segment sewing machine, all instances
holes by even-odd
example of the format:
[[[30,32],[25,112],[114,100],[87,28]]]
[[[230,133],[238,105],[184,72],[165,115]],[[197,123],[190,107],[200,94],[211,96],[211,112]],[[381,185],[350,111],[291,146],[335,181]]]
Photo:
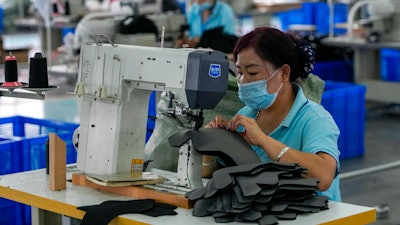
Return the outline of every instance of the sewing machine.
[[[75,93],[78,97],[78,101],[80,112],[80,121],[77,166],[79,170],[87,174],[107,174],[126,173],[131,171],[132,159],[143,159],[148,113],[149,94],[153,91],[168,91],[174,94],[174,106],[172,110],[176,116],[185,118],[193,130],[201,127],[203,123],[203,109],[213,109],[226,93],[228,80],[229,61],[225,54],[217,51],[202,49],[181,49],[105,44],[88,44],[82,46],[80,56],[78,80]],[[196,184],[190,184],[186,183],[177,185],[196,187],[201,186],[201,155],[191,151],[190,143],[181,147],[183,159],[178,159],[184,175],[192,177]]]
[[[359,28],[366,30],[365,37],[368,42],[391,41],[398,41],[400,36],[400,27],[397,25],[400,24],[400,0],[384,0],[380,1],[370,0],[362,0],[356,2],[350,9],[348,14],[347,33],[346,38],[352,39],[354,38],[353,29],[357,28],[354,26],[357,22]],[[363,18],[357,21],[356,22],[356,17],[359,16],[359,11],[364,8],[366,9],[367,18]]]

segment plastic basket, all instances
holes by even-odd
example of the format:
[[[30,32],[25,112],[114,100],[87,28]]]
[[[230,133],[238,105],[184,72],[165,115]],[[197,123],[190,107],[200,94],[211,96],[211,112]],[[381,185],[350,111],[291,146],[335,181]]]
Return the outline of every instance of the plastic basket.
[[[288,30],[290,26],[290,25],[297,24],[309,25],[313,25],[315,24],[314,9],[314,3],[302,3],[302,4],[301,8],[297,9],[292,9],[285,12],[278,13],[277,15],[280,21],[280,25],[282,30]]]
[[[157,92],[153,91],[150,95],[149,103],[148,108],[148,118],[147,125],[146,140],[145,139],[146,143],[154,131],[156,121],[157,109],[157,98],[156,96]]]
[[[312,73],[320,77],[321,79],[326,80],[332,81],[347,82],[353,82],[354,80],[353,64],[350,62],[343,60],[333,60],[331,61],[319,61],[315,63],[313,72]]]
[[[327,3],[319,2],[320,3],[315,3],[315,11],[316,31],[318,35],[328,35],[330,27],[329,22],[329,18],[330,12]],[[334,3],[334,11],[333,20],[334,24],[343,23],[347,23],[348,6],[347,4],[341,3]],[[333,31],[335,35],[347,33],[346,32],[348,31],[344,28],[337,28],[335,27]]]
[[[49,120],[45,120],[19,116],[12,117],[0,118],[0,135],[5,141],[0,141],[0,155],[3,156],[0,171],[3,174],[18,172],[42,168],[46,168],[46,143],[48,139],[49,133],[55,133],[66,143],[67,157],[67,163],[72,163],[76,162],[76,151],[72,143],[72,134],[79,125],[72,123],[67,123],[63,121]]]
[[[1,213],[0,220],[0,225],[30,225],[31,223],[31,214],[26,213],[26,205],[21,204],[13,201],[2,198],[0,198],[0,209]]]
[[[0,157],[1,161],[0,166],[0,175],[5,174],[15,173],[16,172],[20,172],[22,167],[22,160],[23,156],[22,151],[23,153],[22,146],[22,141],[18,140],[19,139],[4,138],[0,138]]]
[[[0,175],[42,168],[46,168],[46,143],[50,132],[57,134],[66,143],[67,151],[67,163],[72,163],[76,162],[76,151],[72,143],[72,137],[73,133],[78,126],[78,124],[68,123],[61,121],[44,120],[18,116],[13,117],[0,118]],[[0,225],[31,225],[31,216],[30,206],[0,198]]]
[[[400,61],[400,50],[392,49],[381,49],[380,52],[380,64],[381,76],[382,80],[400,82],[400,65],[399,67]]]
[[[341,152],[340,158],[341,160],[364,155],[365,145],[364,147],[365,129],[365,98],[366,88],[365,86],[346,82],[341,82],[325,81],[325,89],[322,98],[321,103],[332,115],[340,130],[340,134],[338,142],[339,149]]]

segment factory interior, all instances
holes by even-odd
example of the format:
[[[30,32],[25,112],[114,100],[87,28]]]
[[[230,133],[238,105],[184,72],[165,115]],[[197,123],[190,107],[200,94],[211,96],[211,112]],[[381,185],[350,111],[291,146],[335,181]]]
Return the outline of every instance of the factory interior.
[[[0,77],[2,84],[8,83],[6,64],[13,58],[17,66],[17,77],[22,86],[15,87],[0,86],[0,161],[0,201],[0,225],[36,225],[49,224],[76,225],[81,224],[84,213],[75,208],[84,205],[95,205],[107,200],[128,200],[135,196],[120,196],[119,192],[107,191],[115,187],[102,186],[81,187],[72,183],[68,166],[75,165],[80,149],[76,150],[76,128],[82,125],[82,120],[91,120],[82,110],[88,110],[91,101],[110,98],[114,102],[114,97],[104,97],[100,90],[93,96],[86,96],[80,83],[87,82],[89,60],[95,60],[95,54],[107,54],[90,48],[83,50],[82,46],[124,46],[132,52],[127,55],[133,61],[147,53],[147,47],[152,52],[158,49],[171,49],[171,53],[193,46],[179,46],[179,40],[189,34],[186,14],[201,0],[0,0],[1,32],[0,52],[1,56]],[[295,35],[309,42],[317,54],[313,73],[326,83],[320,104],[331,113],[340,130],[338,144],[340,152],[339,171],[341,199],[340,205],[333,205],[328,201],[328,209],[292,220],[280,220],[276,223],[257,223],[264,224],[351,224],[400,225],[400,183],[398,177],[400,166],[400,131],[400,0],[214,0],[228,4],[234,13],[235,35],[238,39],[257,27],[270,26]],[[121,103],[129,113],[102,110],[102,106],[90,109],[90,113],[99,109],[93,120],[119,122],[118,129],[125,129],[128,125],[146,129],[145,143],[155,144],[155,134],[165,139],[161,147],[165,147],[166,135],[178,129],[176,123],[164,122],[164,130],[155,132],[163,117],[160,111],[162,82],[170,80],[166,72],[174,70],[167,65],[147,69],[161,74],[147,74],[150,80],[159,78],[158,82],[148,81],[146,94],[152,93],[148,105],[140,105],[147,99],[142,92],[132,107]],[[50,180],[50,175],[42,172],[55,158],[46,159],[49,149],[58,147],[59,142],[48,142],[50,133],[58,133],[57,128],[46,128],[48,121],[60,126],[59,138],[65,142],[67,171],[66,186],[55,193],[34,188],[22,188],[37,184],[32,177],[42,175],[41,179]],[[178,217],[168,216],[152,217],[136,214],[120,216],[112,224],[188,224],[217,224],[209,217],[192,217],[191,206],[184,210],[178,205]],[[225,94],[215,107],[204,110],[204,124],[208,124],[218,113],[230,119],[243,105],[237,95],[236,72],[230,71]],[[32,88],[32,62],[44,59],[47,78],[47,87]],[[24,129],[24,122],[18,121],[19,116],[39,126],[37,133],[16,135],[16,127]],[[122,121],[116,117],[130,115],[136,120],[144,111],[147,118],[133,125]],[[208,48],[228,54],[232,53],[232,46],[227,52],[220,43]],[[100,139],[108,139],[106,132],[99,131],[83,137],[88,139],[95,135]],[[119,69],[104,62],[102,68],[117,74]],[[74,188],[83,188],[89,196],[75,196]],[[320,219],[317,215],[331,210],[336,216]],[[118,81],[103,77],[96,85],[101,85],[105,80],[117,85]],[[132,83],[121,83],[121,87],[136,90]],[[258,224],[253,221],[236,221],[231,224]],[[101,149],[99,144],[86,145]],[[25,177],[34,184],[22,182]],[[120,51],[121,57],[126,56],[124,51]],[[15,162],[15,168],[9,166]],[[44,58],[37,58],[38,53]]]

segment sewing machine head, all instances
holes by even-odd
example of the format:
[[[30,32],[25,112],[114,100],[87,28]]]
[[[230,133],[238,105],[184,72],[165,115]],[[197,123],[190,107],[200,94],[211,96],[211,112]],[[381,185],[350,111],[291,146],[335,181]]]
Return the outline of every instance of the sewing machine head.
[[[368,42],[391,41],[399,41],[400,29],[400,0],[383,0],[379,1],[369,0],[362,0],[357,2],[350,8],[348,18],[348,36],[353,39],[353,28],[357,28],[363,30],[362,34]],[[360,11],[365,7],[364,13],[358,13],[359,9]],[[356,17],[361,17],[359,16],[363,17],[356,22]],[[355,27],[354,24],[359,25]]]
[[[182,116],[188,119],[194,129],[201,127],[203,122],[202,109],[213,109],[227,92],[229,61],[226,55],[218,51],[193,49],[179,49],[107,44],[101,45],[91,44],[82,46],[80,56],[78,81],[75,92],[78,97],[80,116],[79,139],[77,166],[82,172],[94,174],[109,174],[131,171],[131,159],[143,159],[148,113],[149,96],[152,91],[171,91],[174,96],[175,105],[174,111],[177,116]]]

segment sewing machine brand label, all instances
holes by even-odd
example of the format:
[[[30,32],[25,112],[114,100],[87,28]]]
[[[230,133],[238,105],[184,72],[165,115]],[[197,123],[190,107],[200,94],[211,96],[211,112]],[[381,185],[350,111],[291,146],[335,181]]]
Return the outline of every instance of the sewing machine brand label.
[[[210,64],[209,73],[209,74],[212,78],[216,78],[220,76],[221,74],[221,68],[220,64]]]

